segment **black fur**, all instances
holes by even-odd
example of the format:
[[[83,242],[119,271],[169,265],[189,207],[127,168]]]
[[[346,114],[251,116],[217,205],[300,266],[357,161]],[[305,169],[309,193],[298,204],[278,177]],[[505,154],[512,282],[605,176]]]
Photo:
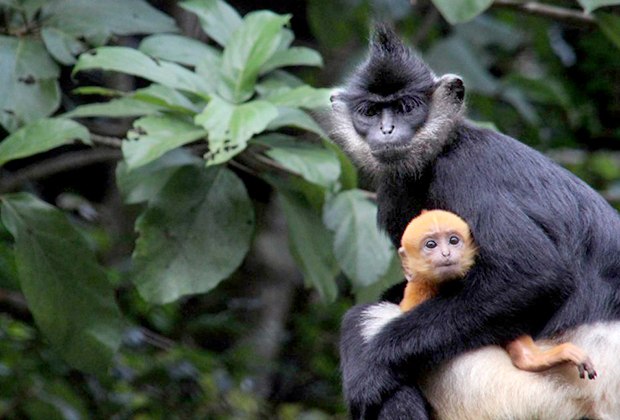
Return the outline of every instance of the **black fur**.
[[[466,351],[490,344],[502,344],[525,333],[538,337],[550,336],[580,324],[620,318],[620,219],[617,212],[597,193],[576,177],[536,151],[507,136],[461,121],[456,124],[453,137],[421,173],[410,173],[385,165],[379,177],[378,198],[379,211],[378,222],[397,245],[408,221],[423,209],[443,209],[456,213],[468,223],[479,249],[479,256],[476,264],[459,284],[390,322],[367,344],[360,337],[360,312],[366,306],[357,306],[348,313],[343,322],[341,348],[344,391],[354,418],[377,418],[380,411],[384,418],[398,419],[402,410],[420,410],[425,404],[421,396],[391,401],[411,389],[417,395],[416,379],[424,370]],[[388,57],[371,69],[377,74],[386,73],[393,63],[400,68],[403,61],[410,60],[420,69],[418,59],[395,48],[385,55],[396,54],[391,61]],[[425,418],[425,413],[408,418]]]

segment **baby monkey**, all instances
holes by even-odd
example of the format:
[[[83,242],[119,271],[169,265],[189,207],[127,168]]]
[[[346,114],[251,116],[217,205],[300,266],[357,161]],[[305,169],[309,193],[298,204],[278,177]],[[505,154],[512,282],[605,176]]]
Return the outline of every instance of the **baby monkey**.
[[[402,237],[399,252],[405,277],[408,282],[400,306],[403,312],[408,311],[424,301],[437,295],[441,283],[463,277],[473,265],[477,252],[468,224],[454,213],[441,210],[424,211],[409,223]],[[586,371],[589,379],[594,379],[597,374],[589,357],[585,351],[571,343],[564,343],[544,352],[535,344],[531,336],[524,335],[507,344],[506,349],[514,365],[519,369],[535,372],[543,371],[563,363],[572,363],[578,368],[580,378],[585,378]]]

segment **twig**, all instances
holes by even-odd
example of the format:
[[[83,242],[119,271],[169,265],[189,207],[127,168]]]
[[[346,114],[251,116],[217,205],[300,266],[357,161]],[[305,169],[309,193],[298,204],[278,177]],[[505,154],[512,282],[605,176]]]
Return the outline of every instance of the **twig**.
[[[91,133],[90,136],[91,140],[97,145],[105,146],[110,147],[117,148],[121,148],[122,142],[120,138],[104,136]]]
[[[165,351],[167,351],[176,346],[176,342],[154,332],[144,327],[138,327],[140,331],[144,336],[144,341],[153,346]]]
[[[534,2],[522,2],[518,0],[496,0],[491,7],[502,7],[520,11],[530,14],[541,16],[558,20],[562,20],[585,24],[593,25],[597,24],[595,18],[583,11],[565,8]]]
[[[14,191],[26,182],[45,178],[55,174],[99,163],[120,160],[122,156],[121,150],[111,149],[87,149],[79,151],[66,153],[56,157],[34,164],[9,175],[3,176],[0,180],[0,193],[4,193]]]

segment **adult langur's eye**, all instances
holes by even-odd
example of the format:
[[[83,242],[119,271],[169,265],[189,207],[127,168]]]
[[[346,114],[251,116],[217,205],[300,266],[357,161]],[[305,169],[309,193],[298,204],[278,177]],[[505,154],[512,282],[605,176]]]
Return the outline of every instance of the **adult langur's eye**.
[[[453,236],[451,238],[450,236],[449,242],[451,245],[455,245],[459,243],[460,241],[459,237]]]
[[[435,248],[437,245],[436,241],[430,240],[425,243],[425,247],[431,249]]]
[[[376,106],[369,106],[362,108],[360,111],[361,114],[367,117],[372,117],[378,114],[378,110]]]
[[[415,107],[415,102],[410,99],[404,98],[399,101],[399,107],[401,112],[406,114],[412,112]]]

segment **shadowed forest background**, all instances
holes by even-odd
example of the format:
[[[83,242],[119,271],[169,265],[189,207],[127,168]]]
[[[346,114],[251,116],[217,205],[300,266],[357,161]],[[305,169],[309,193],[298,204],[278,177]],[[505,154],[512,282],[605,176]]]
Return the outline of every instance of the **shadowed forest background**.
[[[0,419],[186,419],[347,419],[340,388],[338,341],[341,316],[355,302],[375,300],[383,290],[402,279],[393,247],[376,226],[373,186],[328,139],[329,94],[363,58],[373,20],[389,22],[419,52],[437,74],[456,73],[464,78],[469,118],[523,141],[578,175],[617,207],[620,203],[620,6],[613,0],[563,0],[543,2],[439,0],[272,0],[263,2],[207,0],[0,0],[0,263]]]

